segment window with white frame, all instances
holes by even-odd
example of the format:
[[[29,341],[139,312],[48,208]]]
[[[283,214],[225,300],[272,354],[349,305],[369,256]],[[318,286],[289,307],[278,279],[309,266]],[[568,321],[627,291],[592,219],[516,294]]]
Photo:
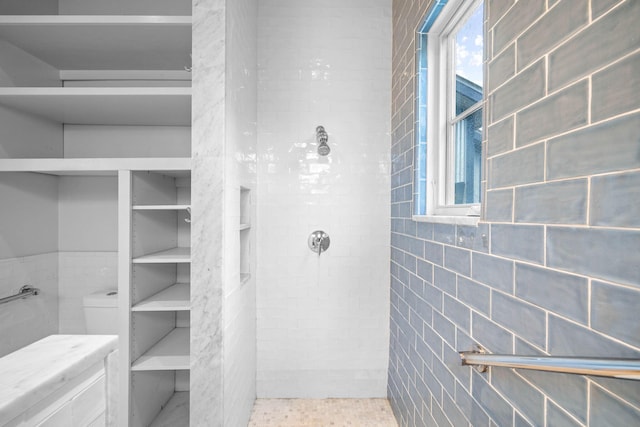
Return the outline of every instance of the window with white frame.
[[[484,8],[481,0],[435,0],[417,34],[417,85],[414,196],[414,216],[478,216],[480,210],[484,97],[483,84],[484,77],[483,66]]]

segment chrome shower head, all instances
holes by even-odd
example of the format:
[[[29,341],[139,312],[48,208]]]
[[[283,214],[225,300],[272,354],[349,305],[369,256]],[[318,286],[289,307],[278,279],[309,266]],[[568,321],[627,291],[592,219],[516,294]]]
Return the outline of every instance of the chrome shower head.
[[[319,156],[327,156],[330,152],[330,148],[327,143],[328,141],[328,135],[323,126],[318,126],[316,129],[316,138],[319,144],[317,149]]]
[[[320,143],[317,150],[319,155],[322,156],[327,156],[330,152],[330,148],[326,142],[327,141],[324,141]]]

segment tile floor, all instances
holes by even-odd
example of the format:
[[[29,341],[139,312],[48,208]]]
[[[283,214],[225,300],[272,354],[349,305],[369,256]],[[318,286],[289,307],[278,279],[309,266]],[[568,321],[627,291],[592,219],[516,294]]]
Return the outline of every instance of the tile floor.
[[[368,427],[398,427],[387,399],[258,399],[255,404],[248,427],[325,427],[329,426]]]

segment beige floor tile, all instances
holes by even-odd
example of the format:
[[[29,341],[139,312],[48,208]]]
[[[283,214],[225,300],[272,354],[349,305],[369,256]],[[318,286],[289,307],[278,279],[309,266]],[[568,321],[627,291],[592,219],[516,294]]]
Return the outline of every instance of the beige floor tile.
[[[398,427],[387,399],[258,399],[255,404],[249,424],[249,427],[381,427]]]

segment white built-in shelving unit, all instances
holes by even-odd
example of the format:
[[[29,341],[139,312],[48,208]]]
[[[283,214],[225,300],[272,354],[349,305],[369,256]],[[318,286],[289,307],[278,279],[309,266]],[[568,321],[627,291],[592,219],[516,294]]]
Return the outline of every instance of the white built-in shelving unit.
[[[13,2],[0,6],[0,56],[0,113],[0,138],[12,143],[0,155],[0,172],[40,173],[63,176],[116,176],[118,183],[118,278],[120,321],[120,350],[119,425],[138,426],[189,426],[190,306],[190,149],[188,135],[191,122],[191,91],[190,82],[192,17],[191,0],[59,0],[55,2]],[[90,136],[92,128],[122,128],[124,133],[142,127],[155,128],[153,136],[167,127],[184,128],[180,148],[171,152],[183,152],[182,157],[159,150],[153,137],[141,142],[143,148],[131,155],[126,142],[114,141],[114,147],[88,156],[77,156],[66,149],[67,126],[82,127],[82,132]],[[28,129],[7,129],[6,122],[17,117]],[[60,134],[51,138],[42,137],[49,129]],[[60,141],[63,147],[52,149],[52,141]]]
[[[191,106],[190,102],[191,88],[181,87],[127,87],[123,88],[111,87],[46,87],[42,88],[20,87],[18,88],[0,88],[0,104],[12,108],[56,122],[75,124],[127,125],[186,126],[190,125],[191,115]]]
[[[8,159],[0,159],[0,172],[36,172],[57,175],[117,175],[119,170],[147,170],[172,171],[189,170],[191,166],[191,158],[42,158]]]
[[[142,355],[133,363],[132,370],[137,371],[178,370],[189,370],[189,328],[185,327],[177,327],[170,332]]]
[[[131,208],[134,210],[170,210],[168,211],[175,210],[188,210],[190,209],[190,205],[135,205]]]
[[[190,287],[188,283],[176,283],[136,304],[132,307],[132,311],[148,311],[152,312],[165,311],[186,311],[190,310]]]
[[[187,423],[186,426],[188,426],[189,412],[189,392],[175,392],[172,396],[161,413],[156,417],[150,427],[162,427],[183,426],[186,419]]]
[[[191,35],[191,16],[89,15],[0,15],[0,37],[12,44],[60,70],[181,70],[190,63]]]
[[[134,264],[181,263],[190,263],[191,261],[190,248],[177,247],[155,252],[137,257],[132,260]]]
[[[131,368],[131,395],[133,410],[132,420],[136,423],[136,406],[157,406],[165,413],[155,418],[169,416],[169,400],[175,398],[177,393],[187,393],[190,362],[190,223],[190,170],[177,171],[138,171],[120,175],[122,188],[120,210],[122,241],[125,246],[120,254],[120,262],[123,275],[121,285],[129,289],[128,300],[125,304],[128,308],[130,341],[129,364]],[[150,389],[173,391],[159,396],[146,392]],[[142,424],[147,425],[150,420],[146,418]],[[186,409],[183,403],[179,408]]]

